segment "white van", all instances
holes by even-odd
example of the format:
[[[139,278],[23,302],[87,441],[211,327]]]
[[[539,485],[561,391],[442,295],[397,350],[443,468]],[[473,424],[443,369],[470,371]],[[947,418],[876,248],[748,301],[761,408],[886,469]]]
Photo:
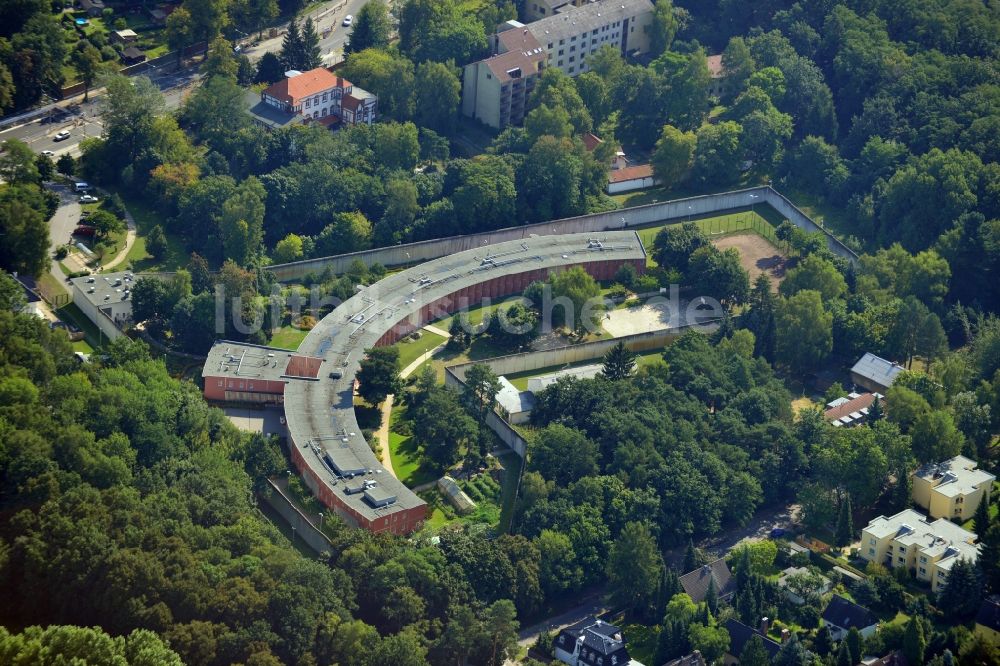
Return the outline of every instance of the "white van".
[[[74,183],[74,191],[78,193],[83,192],[87,192],[91,190],[91,186],[86,182],[80,181]]]

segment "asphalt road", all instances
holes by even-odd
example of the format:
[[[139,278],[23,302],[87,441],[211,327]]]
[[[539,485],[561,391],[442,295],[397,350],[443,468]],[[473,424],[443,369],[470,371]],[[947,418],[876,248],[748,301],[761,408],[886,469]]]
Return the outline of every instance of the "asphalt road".
[[[339,0],[335,2],[326,2],[312,9],[301,16],[300,21],[304,21],[307,15],[312,18],[320,37],[320,52],[325,65],[334,65],[342,59],[343,49],[352,28],[342,26],[343,18],[347,15],[356,16],[367,0],[347,0],[342,4]],[[255,62],[266,52],[279,53],[284,36],[278,36],[247,47],[242,52]]]
[[[69,187],[61,185],[50,185],[49,188],[60,196],[60,204],[50,221],[50,242],[51,272],[57,279],[61,279],[63,274],[57,265],[58,261],[53,258],[56,248],[67,243],[72,240],[72,233],[76,227],[80,218],[81,210],[77,195],[70,191]]]
[[[101,97],[92,90],[90,100],[86,103],[69,104],[63,108],[53,107],[51,113],[31,122],[0,132],[0,142],[9,139],[18,139],[29,145],[34,152],[52,151],[54,160],[66,152],[77,157],[80,143],[84,138],[101,136],[103,129],[100,117],[102,106]],[[169,111],[180,106],[184,93],[201,77],[197,71],[191,69],[158,75],[153,71],[151,78],[163,91],[166,107]],[[70,131],[70,138],[57,142],[53,137],[62,130]]]

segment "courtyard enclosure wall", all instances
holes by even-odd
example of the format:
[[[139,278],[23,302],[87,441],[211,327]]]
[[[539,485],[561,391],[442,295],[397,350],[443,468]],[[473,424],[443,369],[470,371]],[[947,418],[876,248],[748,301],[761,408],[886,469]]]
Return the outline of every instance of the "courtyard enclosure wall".
[[[815,222],[782,195],[769,186],[694,197],[492,231],[369,250],[266,267],[278,281],[296,281],[311,273],[318,274],[328,269],[335,274],[345,273],[355,260],[370,266],[377,263],[388,266],[416,264],[467,250],[488,246],[505,241],[560,234],[610,231],[666,223],[680,223],[692,217],[729,212],[766,204],[804,231],[823,233],[832,252],[853,262],[858,256]]]
[[[461,391],[465,384],[465,374],[473,365],[480,364],[488,366],[498,375],[507,375],[600,359],[612,348],[623,341],[628,349],[637,353],[660,349],[696,326],[686,325],[680,327],[656,330],[615,338],[595,341],[550,349],[503,356],[476,362],[466,363],[445,367],[445,385]],[[523,458],[527,450],[527,442],[511,425],[495,413],[489,413],[486,423],[505,444]],[[701,326],[714,326],[714,321],[702,322]]]
[[[269,479],[268,484],[259,495],[262,500],[279,514],[294,530],[295,538],[301,538],[315,553],[332,552],[332,546],[328,539],[320,532],[283,492],[279,486]]]

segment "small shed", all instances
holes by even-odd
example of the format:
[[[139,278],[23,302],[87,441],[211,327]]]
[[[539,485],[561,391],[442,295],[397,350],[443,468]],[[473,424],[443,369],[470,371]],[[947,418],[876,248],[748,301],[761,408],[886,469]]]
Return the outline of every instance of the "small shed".
[[[652,187],[658,182],[654,175],[652,165],[646,164],[616,169],[610,172],[607,190],[608,194],[614,194]]]
[[[125,64],[130,66],[144,62],[147,60],[146,54],[134,46],[130,46],[122,51],[122,59]]]
[[[903,370],[902,366],[877,356],[871,353],[865,353],[850,370],[851,379],[855,384],[863,387],[874,393],[884,394]]]
[[[125,29],[121,30],[115,30],[111,32],[110,39],[112,43],[128,44],[137,41],[138,37],[137,33],[131,29]]]

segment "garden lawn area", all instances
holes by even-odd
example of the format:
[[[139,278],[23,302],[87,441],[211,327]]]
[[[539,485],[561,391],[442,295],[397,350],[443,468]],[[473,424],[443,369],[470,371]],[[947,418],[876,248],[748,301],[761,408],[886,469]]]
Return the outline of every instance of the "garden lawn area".
[[[988,510],[989,517],[991,522],[995,521],[1000,510],[1000,503],[991,500]],[[974,519],[970,518],[961,525],[964,529],[975,532],[974,525]],[[991,493],[991,497],[996,497],[996,491],[997,485],[995,482],[993,488],[993,493]]]
[[[309,331],[296,328],[290,325],[286,325],[278,329],[269,340],[268,345],[274,347],[283,349],[296,350]]]
[[[493,302],[488,305],[481,305],[470,308],[464,312],[459,312],[432,323],[434,326],[446,331],[450,331],[453,321],[466,314],[468,322],[473,326],[478,326],[482,323],[485,316],[491,314],[501,306],[507,299],[503,299],[503,301],[497,302]]]
[[[447,340],[444,336],[424,330],[420,330],[421,337],[416,340],[412,340],[408,337],[396,343],[396,346],[399,351],[399,367],[401,371],[407,368],[410,364],[414,362],[423,354],[435,348]]]
[[[451,350],[447,348],[437,355],[430,361],[440,383],[444,383],[445,367],[447,366],[493,358],[511,353],[509,350],[499,347],[491,342],[487,337],[477,337],[468,349],[460,351]]]
[[[102,346],[104,342],[108,341],[107,337],[79,309],[74,303],[71,302],[66,305],[55,310],[56,315],[61,319],[73,324],[78,328],[84,332],[86,343],[91,347],[91,351],[95,348]],[[78,349],[74,346],[74,351],[84,351],[84,349]]]
[[[652,664],[656,649],[658,633],[658,628],[639,624],[627,624],[621,627],[623,635],[627,641],[629,655],[634,659],[645,664]]]
[[[393,429],[405,419],[406,407],[402,405],[394,405],[390,418],[389,445],[389,454],[396,477],[403,483],[409,487],[420,485],[434,480],[437,476],[433,470],[420,464],[424,461],[422,450],[411,436],[400,434]]]
[[[135,222],[137,237],[128,253],[126,262],[135,272],[149,272],[172,271],[187,265],[190,256],[180,239],[169,232],[169,228],[160,212],[141,199],[118,192]],[[160,259],[154,258],[146,251],[145,238],[157,223],[164,229],[168,248]]]
[[[692,217],[691,221],[695,222],[701,231],[711,237],[718,237],[719,235],[749,231],[758,233],[770,241],[775,242],[774,233],[774,227],[783,220],[773,208],[763,203],[752,211],[748,209],[723,215],[703,217]],[[656,235],[659,231],[668,226],[673,226],[677,223],[663,224],[638,229],[637,232],[647,252],[651,252]],[[649,265],[655,265],[650,257],[648,261]]]

